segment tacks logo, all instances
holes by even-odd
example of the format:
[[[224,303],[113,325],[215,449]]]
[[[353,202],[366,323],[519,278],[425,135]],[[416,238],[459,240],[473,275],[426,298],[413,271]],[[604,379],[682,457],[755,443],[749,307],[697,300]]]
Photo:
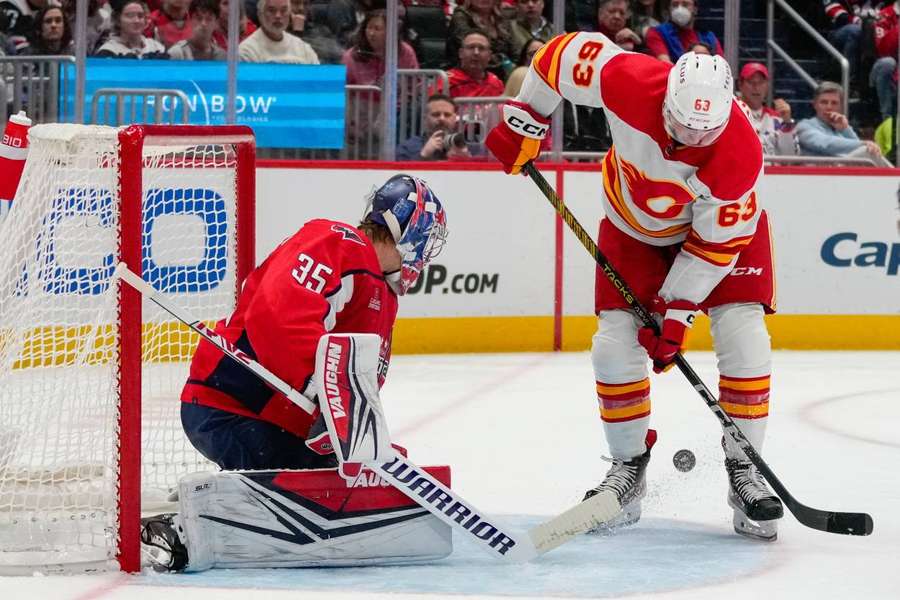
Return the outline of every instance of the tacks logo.
[[[841,232],[828,237],[824,242],[820,251],[820,256],[826,264],[836,267],[872,267],[885,268],[888,275],[896,275],[900,269],[900,243],[891,243],[874,241],[858,243],[858,234],[851,232]]]

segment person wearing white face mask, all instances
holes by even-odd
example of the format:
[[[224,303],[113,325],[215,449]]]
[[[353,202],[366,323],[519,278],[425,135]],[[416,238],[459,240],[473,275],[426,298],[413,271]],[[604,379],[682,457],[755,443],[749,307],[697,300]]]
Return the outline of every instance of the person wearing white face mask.
[[[671,0],[669,20],[661,25],[647,29],[645,42],[649,54],[661,60],[671,63],[675,62],[695,44],[699,42],[715,49],[717,55],[723,55],[723,48],[712,31],[698,31],[694,29],[694,22],[698,9],[699,2],[694,0]]]

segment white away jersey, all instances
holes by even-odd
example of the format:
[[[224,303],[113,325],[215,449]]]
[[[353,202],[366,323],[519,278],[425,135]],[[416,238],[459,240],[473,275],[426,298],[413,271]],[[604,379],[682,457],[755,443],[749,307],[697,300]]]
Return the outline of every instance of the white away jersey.
[[[735,101],[732,105],[731,117],[725,131],[713,145],[701,148],[676,144],[665,131],[661,112],[671,66],[650,56],[623,51],[603,34],[580,32],[557,36],[537,52],[517,99],[544,115],[550,115],[562,97],[574,103],[604,108],[614,143],[603,164],[603,201],[605,214],[614,225],[632,237],[655,246],[684,243],[660,293],[667,300],[678,298],[700,303],[730,270],[740,252],[753,238],[760,210],[754,188],[762,172],[762,149],[757,135]]]

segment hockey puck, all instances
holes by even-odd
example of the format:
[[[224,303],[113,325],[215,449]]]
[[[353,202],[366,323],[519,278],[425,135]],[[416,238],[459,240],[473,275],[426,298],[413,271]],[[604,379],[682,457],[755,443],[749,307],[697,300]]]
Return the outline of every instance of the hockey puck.
[[[682,449],[673,454],[673,464],[678,471],[685,472],[691,471],[694,467],[696,463],[696,457],[689,449]]]

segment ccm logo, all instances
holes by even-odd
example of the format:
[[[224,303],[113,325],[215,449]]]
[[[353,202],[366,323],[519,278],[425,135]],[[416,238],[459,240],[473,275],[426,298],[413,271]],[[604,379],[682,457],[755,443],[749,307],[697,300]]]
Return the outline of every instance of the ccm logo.
[[[529,122],[512,115],[508,117],[508,123],[510,127],[523,133],[531,137],[536,137],[543,138],[546,134],[548,130],[548,127]]]
[[[763,268],[747,267],[739,267],[732,270],[728,275],[735,276],[752,275],[761,276],[763,273]]]

